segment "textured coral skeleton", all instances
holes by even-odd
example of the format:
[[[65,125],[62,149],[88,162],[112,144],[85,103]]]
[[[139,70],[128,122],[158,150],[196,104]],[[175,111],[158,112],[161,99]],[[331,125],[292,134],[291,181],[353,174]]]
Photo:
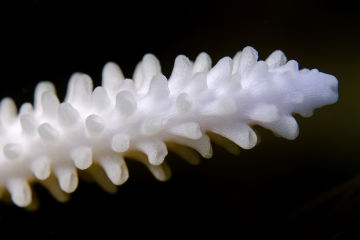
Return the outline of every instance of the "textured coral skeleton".
[[[49,82],[40,82],[36,87],[33,106],[29,103],[22,104],[18,113],[12,98],[5,98],[1,101],[0,112],[0,181],[1,195],[5,200],[8,195],[16,205],[22,207],[31,206],[33,196],[30,185],[36,181],[42,184],[60,202],[68,200],[69,194],[77,189],[79,171],[94,180],[106,191],[113,192],[128,179],[129,175],[125,159],[134,159],[144,163],[158,180],[165,181],[170,177],[170,169],[164,160],[169,150],[175,152],[190,163],[197,163],[199,159],[198,153],[205,158],[210,158],[212,154],[210,138],[231,152],[236,153],[239,147],[249,149],[256,145],[257,137],[251,126],[256,125],[262,126],[287,139],[295,139],[298,134],[298,125],[292,114],[297,113],[305,117],[311,116],[314,109],[337,101],[337,79],[333,76],[314,70],[303,69],[299,71],[297,62],[293,60],[288,61],[282,51],[276,50],[264,61],[258,61],[257,51],[251,47],[246,47],[232,58],[224,57],[211,68],[211,58],[205,53],[200,53],[194,62],[181,54],[176,58],[173,70],[169,79],[162,75],[159,61],[151,54],[147,54],[137,66],[132,79],[125,79],[120,69],[115,63],[109,62],[103,68],[102,85],[93,89],[92,80],[87,74],[75,73],[70,77],[66,97],[62,103],[57,98],[54,85]]]

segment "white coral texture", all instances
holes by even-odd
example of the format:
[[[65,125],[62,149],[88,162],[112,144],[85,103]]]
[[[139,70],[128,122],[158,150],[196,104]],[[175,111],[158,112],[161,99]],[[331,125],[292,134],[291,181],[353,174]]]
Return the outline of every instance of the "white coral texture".
[[[93,82],[87,74],[75,73],[70,77],[66,97],[62,103],[57,97],[54,85],[49,82],[40,82],[36,87],[33,106],[29,103],[22,104],[18,113],[12,98],[3,98],[0,107],[0,195],[3,199],[10,199],[18,206],[23,207],[32,206],[32,193],[30,184],[37,181],[44,185],[58,201],[64,202],[78,186],[78,169],[88,176],[109,192],[116,192],[116,186],[124,183],[130,177],[124,159],[135,159],[145,164],[157,179],[164,181],[170,177],[170,169],[164,160],[170,149],[191,163],[198,162],[197,151],[203,158],[210,158],[212,154],[210,138],[232,152],[238,151],[233,143],[245,149],[250,149],[256,145],[257,137],[251,126],[256,125],[262,126],[287,139],[295,139],[298,134],[298,125],[292,114],[297,113],[305,117],[312,115],[314,109],[337,101],[337,79],[333,76],[314,70],[303,69],[299,71],[297,62],[293,60],[288,61],[282,51],[276,50],[264,61],[258,61],[258,53],[253,47],[246,47],[232,58],[226,57],[220,59],[212,68],[210,56],[201,52],[193,63],[186,56],[180,55],[176,58],[173,70],[169,79],[162,74],[159,62],[153,54],[147,54],[137,66],[132,79],[125,79],[119,67],[111,61],[103,67],[102,85],[93,89]]]

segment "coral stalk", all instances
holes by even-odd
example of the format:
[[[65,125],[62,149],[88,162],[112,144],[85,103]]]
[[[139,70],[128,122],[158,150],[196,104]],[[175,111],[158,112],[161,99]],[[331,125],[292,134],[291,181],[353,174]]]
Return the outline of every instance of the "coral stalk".
[[[305,117],[311,116],[314,109],[337,101],[337,79],[333,76],[314,70],[303,69],[299,71],[297,62],[293,60],[288,61],[281,51],[275,51],[264,61],[258,61],[258,54],[252,47],[246,47],[233,58],[224,57],[212,68],[210,56],[205,53],[200,53],[194,62],[182,55],[177,56],[169,81],[162,73],[159,61],[151,54],[146,54],[136,68],[132,79],[125,79],[120,69],[115,63],[109,62],[103,68],[102,86],[94,88],[91,78],[87,74],[75,73],[70,78],[65,99],[61,103],[57,97],[54,85],[49,82],[40,82],[35,89],[34,107],[29,103],[22,104],[18,114],[13,100],[6,98],[0,102],[0,186],[4,193],[8,190],[13,202],[22,208],[31,204],[32,192],[29,183],[36,181],[41,182],[58,201],[68,200],[68,194],[74,191],[78,184],[78,170],[83,170],[108,192],[116,191],[113,184],[121,185],[130,177],[124,158],[131,158],[143,162],[158,180],[165,181],[170,175],[170,170],[164,161],[169,149],[190,162],[197,162],[196,150],[203,158],[210,158],[212,154],[210,138],[232,151],[237,151],[230,141],[245,149],[253,148],[257,142],[257,137],[251,126],[256,125],[262,126],[287,139],[295,139],[298,134],[298,125],[292,114],[297,113]]]

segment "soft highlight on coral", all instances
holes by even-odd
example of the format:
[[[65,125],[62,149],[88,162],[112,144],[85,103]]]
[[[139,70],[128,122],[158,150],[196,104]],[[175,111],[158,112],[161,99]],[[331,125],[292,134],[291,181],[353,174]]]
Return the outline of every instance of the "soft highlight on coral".
[[[211,140],[233,153],[237,153],[239,148],[248,149],[253,148],[257,142],[257,137],[251,126],[256,125],[262,126],[287,139],[295,139],[299,132],[297,123],[292,114],[297,113],[305,117],[311,116],[315,108],[334,103],[338,100],[337,80],[334,76],[320,72],[316,69],[298,69],[298,63],[293,60],[288,61],[282,51],[276,50],[264,61],[258,61],[257,51],[251,47],[246,47],[232,58],[226,57],[220,59],[212,68],[210,57],[205,53],[200,53],[194,62],[181,54],[176,58],[173,70],[169,80],[162,74],[160,64],[154,55],[146,54],[136,68],[132,79],[125,79],[121,70],[115,63],[109,62],[103,68],[102,85],[93,89],[93,82],[87,74],[75,73],[70,77],[66,97],[62,103],[57,98],[54,85],[49,82],[40,82],[35,89],[34,106],[29,103],[22,104],[18,113],[13,99],[5,98],[0,102],[0,196],[5,200],[9,195],[16,206],[27,207],[35,206],[30,185],[34,181],[41,182],[58,201],[64,202],[69,199],[69,193],[75,191],[78,185],[78,170],[95,181],[107,192],[116,192],[116,185],[124,184],[129,176],[125,158],[139,161],[146,165],[157,180],[164,181],[170,177],[170,169],[164,160],[169,150],[179,155],[190,163],[196,164],[199,160],[198,152],[204,159],[212,156]]]

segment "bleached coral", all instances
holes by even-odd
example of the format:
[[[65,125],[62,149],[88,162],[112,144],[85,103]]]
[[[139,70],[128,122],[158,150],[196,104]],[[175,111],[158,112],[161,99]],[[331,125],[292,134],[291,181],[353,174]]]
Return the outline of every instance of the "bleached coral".
[[[299,71],[297,62],[293,60],[288,61],[282,51],[275,51],[264,61],[258,61],[258,54],[252,47],[246,47],[233,58],[224,57],[212,68],[210,56],[205,53],[199,54],[194,63],[181,54],[177,57],[169,80],[162,74],[159,62],[153,54],[147,54],[137,66],[132,80],[125,79],[119,67],[114,63],[110,62],[106,64],[103,70],[102,86],[93,89],[91,78],[87,74],[76,73],[71,76],[65,100],[61,103],[57,98],[53,84],[49,82],[42,82],[36,85],[34,107],[28,103],[22,104],[18,114],[14,103],[9,97],[2,100],[0,110],[0,186],[3,190],[7,189],[14,203],[22,207],[31,204],[32,194],[29,184],[34,181],[40,181],[58,201],[68,200],[68,193],[74,192],[78,184],[78,169],[83,170],[109,192],[115,191],[114,185],[120,185],[128,179],[129,175],[124,158],[137,159],[146,165],[157,179],[166,180],[170,175],[170,170],[164,161],[169,149],[175,152],[190,162],[198,161],[193,149],[206,158],[211,157],[212,151],[209,135],[217,142],[230,150],[236,150],[229,142],[233,142],[242,148],[249,149],[256,145],[257,137],[250,125],[260,125],[287,139],[295,139],[298,134],[298,125],[292,114],[297,113],[305,117],[311,116],[314,109],[337,101],[337,79],[333,76],[314,70],[303,69]],[[104,171],[110,180],[104,177]]]

